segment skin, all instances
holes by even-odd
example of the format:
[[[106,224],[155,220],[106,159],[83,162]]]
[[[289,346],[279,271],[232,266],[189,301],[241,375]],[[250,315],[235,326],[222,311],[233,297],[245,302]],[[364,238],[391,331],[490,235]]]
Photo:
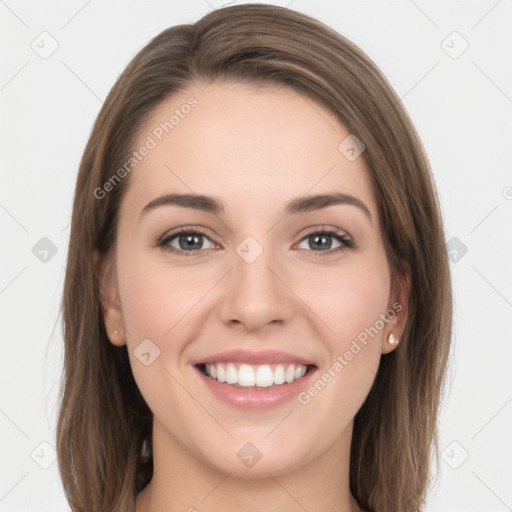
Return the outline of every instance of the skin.
[[[408,274],[392,283],[381,232],[376,200],[363,157],[350,162],[337,148],[350,133],[327,108],[287,88],[258,88],[229,83],[199,84],[162,102],[142,129],[136,147],[140,147],[155,128],[193,95],[199,104],[139,163],[129,178],[129,186],[121,204],[116,249],[108,266],[95,255],[105,294],[103,304],[106,329],[113,345],[127,344],[134,377],[153,414],[154,475],[150,484],[136,497],[136,512],[203,510],[214,511],[361,511],[349,490],[349,457],[354,417],[370,390],[382,355],[396,348],[387,342],[390,331],[400,340],[407,316]],[[275,348],[315,361],[320,377],[367,326],[372,326],[396,301],[404,307],[306,406],[294,399],[267,411],[242,411],[220,401],[202,383],[190,362],[212,354],[238,348],[255,351]],[[217,215],[178,206],[160,206],[138,220],[141,211],[152,199],[169,192],[206,194],[217,197],[226,204],[227,212]],[[355,196],[369,208],[372,220],[357,206],[344,204],[284,217],[281,210],[288,201],[301,195],[339,192]],[[180,226],[203,227],[207,232],[198,255],[188,256],[170,253],[153,245],[159,237]],[[321,227],[334,227],[350,236],[357,246],[333,253],[340,244],[335,237],[326,239],[333,245],[329,256],[307,239]],[[263,253],[249,265],[235,249],[249,235],[263,248]],[[160,349],[160,356],[146,367],[133,352],[147,337]],[[249,441],[261,451],[263,457],[249,469],[235,455]],[[171,245],[180,248],[178,236]]]

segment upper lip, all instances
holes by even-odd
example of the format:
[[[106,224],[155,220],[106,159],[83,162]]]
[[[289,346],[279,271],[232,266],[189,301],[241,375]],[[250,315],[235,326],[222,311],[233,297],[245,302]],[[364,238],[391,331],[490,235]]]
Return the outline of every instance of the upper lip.
[[[315,364],[311,361],[285,352],[272,350],[258,351],[234,350],[224,352],[215,354],[197,360],[192,362],[193,365],[208,364],[213,364],[223,362],[238,362],[257,365],[269,364],[288,363],[300,364],[306,366]]]

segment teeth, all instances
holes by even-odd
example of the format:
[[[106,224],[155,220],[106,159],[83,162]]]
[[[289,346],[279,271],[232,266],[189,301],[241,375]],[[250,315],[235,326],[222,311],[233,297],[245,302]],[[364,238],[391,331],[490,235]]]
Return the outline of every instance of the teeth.
[[[250,387],[251,386],[255,386],[256,382],[256,377],[255,372],[251,366],[245,364],[240,366],[238,373],[238,378],[237,383],[242,386]]]
[[[255,377],[255,382],[256,386],[261,387],[266,387],[274,385],[274,373],[268,365],[258,366]]]
[[[205,364],[205,370],[206,374],[219,382],[223,382],[244,387],[268,387],[292,382],[304,376],[307,371],[306,365],[292,364],[265,365],[256,365],[225,363],[218,363],[216,364]]]
[[[220,382],[226,382],[226,376],[224,367],[220,365],[216,366],[216,370],[211,371],[211,368],[216,365],[206,365],[207,369],[209,366],[210,370],[209,375],[216,379]],[[216,374],[216,376],[214,376],[214,371]]]
[[[295,372],[294,376],[295,380],[300,378],[304,376],[306,372],[306,368],[303,366],[297,366],[295,370]]]
[[[283,384],[285,381],[285,371],[283,366],[282,365],[278,365],[274,371],[274,377],[273,379],[275,384]]]
[[[237,384],[239,379],[238,378],[238,374],[236,369],[233,364],[229,364],[227,365],[226,374],[226,383],[231,384]]]
[[[295,366],[293,365],[289,365],[285,373],[285,381],[288,383],[290,383],[294,381],[295,377]]]

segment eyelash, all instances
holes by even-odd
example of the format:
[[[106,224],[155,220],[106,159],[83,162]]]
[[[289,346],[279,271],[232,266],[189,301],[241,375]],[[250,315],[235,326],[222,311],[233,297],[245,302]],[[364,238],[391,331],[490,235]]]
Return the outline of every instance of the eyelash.
[[[330,249],[323,251],[318,251],[310,250],[317,257],[326,257],[355,247],[354,241],[344,232],[336,228],[330,227],[321,227],[317,231],[313,231],[304,236],[299,243],[313,235],[327,235],[335,238],[342,244],[334,249]],[[177,229],[171,233],[164,236],[157,240],[155,246],[160,248],[164,251],[188,257],[197,255],[205,250],[200,250],[186,251],[174,248],[167,245],[170,241],[183,234],[197,235],[201,235],[209,239],[208,235],[203,230],[196,228],[192,229],[187,227],[183,227]]]

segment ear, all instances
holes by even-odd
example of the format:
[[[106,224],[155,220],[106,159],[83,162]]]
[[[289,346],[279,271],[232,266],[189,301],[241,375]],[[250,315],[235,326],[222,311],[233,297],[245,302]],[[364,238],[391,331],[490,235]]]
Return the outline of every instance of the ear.
[[[114,270],[113,259],[111,255],[102,255],[95,248],[93,258],[94,272],[100,291],[100,300],[104,324],[107,335],[112,344],[119,346],[126,344],[126,332],[121,308],[116,276]]]
[[[389,319],[383,331],[382,346],[381,352],[385,354],[395,350],[404,332],[409,312],[409,299],[411,287],[411,269],[408,263],[404,262],[401,269],[395,276],[394,282],[392,284],[386,317]],[[389,336],[391,332],[396,340],[394,344],[389,343]]]

